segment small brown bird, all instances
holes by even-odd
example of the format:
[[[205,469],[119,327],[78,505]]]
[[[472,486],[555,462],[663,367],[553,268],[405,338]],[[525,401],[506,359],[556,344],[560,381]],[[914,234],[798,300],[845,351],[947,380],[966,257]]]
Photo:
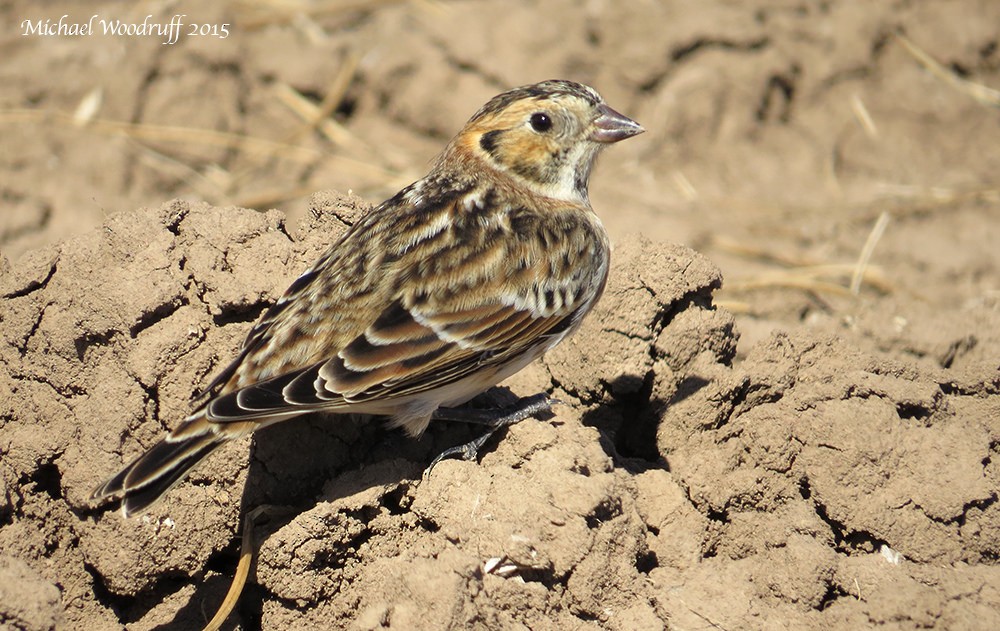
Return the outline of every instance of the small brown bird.
[[[552,80],[503,92],[484,105],[442,152],[428,175],[400,191],[355,224],[288,288],[250,332],[236,358],[206,387],[199,408],[163,439],[95,490],[93,498],[121,497],[125,516],[146,510],[220,445],[260,428],[310,412],[381,414],[412,436],[419,436],[433,418],[484,424],[488,431],[471,443],[447,451],[437,459],[458,453],[470,459],[495,430],[547,409],[551,401],[543,394],[521,399],[512,407],[493,410],[454,409],[529,364],[574,331],[602,294],[608,273],[610,248],[607,234],[589,202],[588,181],[595,158],[603,147],[643,132],[642,126],[607,106],[594,89],[571,81]]]

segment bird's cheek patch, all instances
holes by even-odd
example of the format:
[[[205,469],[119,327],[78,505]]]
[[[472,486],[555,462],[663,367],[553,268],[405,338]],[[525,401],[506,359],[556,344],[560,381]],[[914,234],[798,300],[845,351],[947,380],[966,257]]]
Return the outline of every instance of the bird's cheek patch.
[[[483,134],[480,138],[479,144],[483,151],[484,151],[496,160],[499,156],[499,143],[502,132],[501,130],[493,130]]]

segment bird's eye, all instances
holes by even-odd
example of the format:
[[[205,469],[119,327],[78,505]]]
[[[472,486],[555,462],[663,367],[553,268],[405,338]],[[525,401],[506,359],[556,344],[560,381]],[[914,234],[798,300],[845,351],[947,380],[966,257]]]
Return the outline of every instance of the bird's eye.
[[[545,132],[552,128],[552,121],[549,115],[543,112],[536,112],[530,116],[529,122],[533,130],[537,132]]]

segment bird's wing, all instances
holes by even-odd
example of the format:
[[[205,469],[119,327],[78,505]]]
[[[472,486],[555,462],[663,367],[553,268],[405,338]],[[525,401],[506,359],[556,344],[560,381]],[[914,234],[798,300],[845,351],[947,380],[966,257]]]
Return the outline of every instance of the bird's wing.
[[[497,209],[497,202],[474,208],[465,197],[457,196],[419,206],[383,207],[383,212],[396,215],[365,219],[307,273],[303,274],[251,332],[236,363],[222,374],[228,380],[241,373],[261,377],[230,391],[223,390],[206,404],[207,419],[216,423],[287,416],[316,409],[337,410],[375,401],[383,408],[391,407],[392,401],[452,384],[481,371],[496,369],[527,353],[536,353],[572,330],[600,294],[607,271],[607,245],[603,232],[578,208],[564,212]],[[300,347],[298,364],[286,363],[266,374],[287,353],[278,339],[298,330],[307,316],[316,333],[292,340]],[[376,278],[367,285],[356,283],[359,277]]]
[[[222,370],[214,378],[196,397],[199,398],[218,393],[234,376],[246,357],[267,343],[272,327],[289,306],[306,293],[329,262],[330,257],[335,247],[329,250],[306,271],[293,281],[276,303],[271,306],[249,332],[237,356]]]
[[[349,304],[353,295],[371,293],[371,287],[366,285],[369,281],[360,270],[371,265],[370,261],[377,256],[378,243],[377,226],[387,215],[398,214],[404,206],[397,201],[398,195],[376,208],[352,226],[317,259],[311,267],[294,280],[281,296],[261,317],[248,334],[237,356],[213,379],[197,397],[215,396],[232,388],[238,374],[248,369],[249,364],[267,362],[271,347],[280,348],[282,343],[277,343],[283,329],[287,331],[299,314],[328,312],[342,320],[356,305]],[[339,324],[348,334],[329,341],[342,343],[352,338],[351,330],[361,330],[364,326],[354,322]],[[288,366],[278,372],[294,371],[314,362],[305,361],[298,365]],[[330,337],[335,326],[331,321],[325,333]],[[301,356],[307,357],[311,354],[306,350]],[[328,291],[332,286],[342,291]],[[342,290],[352,285],[353,291]]]
[[[217,423],[284,415],[316,409],[335,410],[375,400],[385,402],[431,390],[459,381],[480,371],[500,366],[569,330],[582,314],[580,305],[543,316],[534,310],[495,302],[468,308],[429,312],[414,307],[406,308],[399,300],[388,307],[364,333],[353,340],[331,358],[215,398],[207,406],[207,418]]]
[[[564,278],[545,276],[543,280],[523,282],[525,278],[538,277],[536,273],[523,274],[520,279],[501,273],[502,265],[494,269],[480,267],[466,271],[467,293],[426,286],[418,295],[399,298],[386,307],[364,331],[327,359],[212,399],[207,408],[209,419],[220,423],[314,409],[334,410],[376,399],[383,402],[432,390],[461,380],[480,371],[498,367],[541,346],[547,346],[576,325],[595,298],[585,285],[591,280],[571,273]],[[425,300],[428,293],[438,298]],[[448,278],[438,270],[437,277]],[[469,295],[482,296],[477,301]]]
[[[385,254],[383,262],[393,259],[405,270],[405,280],[358,331],[307,364],[222,394],[207,403],[207,418],[216,423],[285,416],[317,409],[342,410],[375,401],[382,409],[391,408],[393,401],[453,384],[482,371],[496,370],[527,353],[536,354],[549,347],[579,323],[601,291],[608,268],[603,236],[588,234],[592,228],[585,222],[561,226],[562,237],[575,239],[579,247],[561,248],[550,231],[524,218],[510,220],[511,231],[500,237],[480,238],[453,216],[444,230],[424,240],[442,239],[441,244],[409,241],[400,256]],[[433,223],[434,216],[424,217],[424,224]]]

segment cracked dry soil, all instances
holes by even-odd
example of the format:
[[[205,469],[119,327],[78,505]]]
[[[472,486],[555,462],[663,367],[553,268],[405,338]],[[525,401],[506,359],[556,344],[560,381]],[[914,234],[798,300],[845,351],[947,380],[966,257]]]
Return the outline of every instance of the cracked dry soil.
[[[516,393],[546,390],[565,402],[551,419],[515,425],[476,463],[445,460],[422,482],[419,473],[434,452],[464,439],[461,428],[437,426],[418,443],[360,421],[318,417],[267,429],[214,457],[148,515],[131,521],[90,506],[86,496],[102,477],[133,457],[185,412],[191,394],[231,355],[257,315],[345,224],[368,207],[356,197],[320,194],[305,224],[288,231],[282,215],[175,201],[153,210],[117,214],[98,230],[20,260],[5,277],[0,381],[13,395],[3,407],[3,549],[6,620],[22,626],[195,626],[226,590],[241,507],[279,503],[285,507],[264,528],[258,566],[240,612],[245,626],[377,628],[654,628],[700,624],[816,627],[822,619],[853,627],[903,620],[972,627],[997,613],[996,417],[1000,400],[999,383],[944,369],[934,370],[853,348],[836,336],[774,333],[734,365],[737,337],[732,316],[712,304],[722,276],[708,260],[688,249],[634,238],[619,246],[606,297],[578,335],[505,384]],[[887,549],[906,559],[893,565]]]
[[[988,0],[889,2],[636,2],[625,12],[612,2],[458,0],[438,3],[387,3],[291,20],[254,12],[248,4],[6,3],[6,23],[61,15],[167,19],[175,13],[236,25],[227,41],[12,38],[6,45],[0,106],[46,113],[3,125],[0,184],[0,627],[18,629],[200,628],[222,600],[236,564],[240,514],[257,505],[275,507],[257,530],[261,552],[230,628],[471,629],[1000,629],[1000,271],[995,112],[921,66],[893,36],[902,32],[964,81],[1000,87],[999,4]],[[187,412],[190,398],[233,353],[260,312],[368,205],[359,197],[319,191],[354,189],[366,200],[380,200],[414,178],[464,119],[498,90],[559,75],[588,82],[650,130],[597,165],[591,195],[616,244],[607,295],[577,335],[478,403],[546,391],[563,401],[550,419],[526,421],[497,436],[478,463],[446,461],[421,480],[431,456],[472,436],[468,428],[440,423],[416,442],[359,419],[310,417],[270,428],[216,455],[147,516],[129,521],[87,503],[92,487],[155,440]],[[202,142],[204,135],[128,139],[100,125],[68,126],[52,112],[70,113],[97,87],[103,91],[97,119],[238,133],[296,145],[280,152]],[[344,134],[303,133],[284,96],[288,86],[318,104],[356,62],[334,116]],[[860,250],[881,213],[890,217],[858,296],[845,290]]]

